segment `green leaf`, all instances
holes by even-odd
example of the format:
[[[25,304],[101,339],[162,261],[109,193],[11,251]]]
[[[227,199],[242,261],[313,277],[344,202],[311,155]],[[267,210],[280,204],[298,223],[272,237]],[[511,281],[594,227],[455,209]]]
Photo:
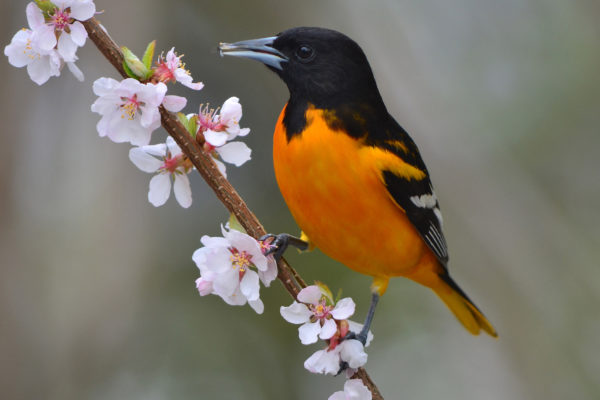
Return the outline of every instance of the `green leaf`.
[[[124,62],[129,69],[129,71],[133,73],[136,79],[146,79],[153,74],[139,59],[132,51],[127,48],[126,46],[120,47],[124,57]]]
[[[180,112],[179,111],[176,115],[180,123],[187,129],[188,129],[188,125],[189,123],[188,119],[186,115]]]
[[[247,232],[239,222],[236,217],[232,212],[228,221],[229,228],[235,230],[239,231],[243,233],[247,233]]]
[[[317,285],[320,289],[323,294],[326,298],[329,305],[331,305],[335,304],[334,298],[332,293],[328,286],[322,282],[318,281],[315,281],[315,285]]]
[[[156,40],[153,40],[153,41],[149,43],[145,51],[143,56],[142,61],[146,68],[150,70],[152,66],[152,62],[154,57],[155,50]]]
[[[193,138],[195,138],[198,129],[197,124],[197,116],[195,113],[189,120],[188,130]]]
[[[123,67],[126,73],[129,77],[134,79],[139,80],[139,79],[128,66],[126,62],[124,60],[123,65]]]
[[[43,12],[45,18],[48,18],[51,14],[52,13],[53,14],[55,9],[58,8],[55,4],[48,0],[34,0],[39,9]]]

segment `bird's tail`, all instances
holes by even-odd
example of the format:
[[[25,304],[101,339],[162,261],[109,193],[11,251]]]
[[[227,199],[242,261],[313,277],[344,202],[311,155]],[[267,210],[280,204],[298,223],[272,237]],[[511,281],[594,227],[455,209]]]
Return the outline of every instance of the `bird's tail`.
[[[439,284],[432,287],[434,291],[445,303],[457,318],[469,332],[475,335],[479,334],[481,329],[493,337],[497,337],[497,332],[489,321],[448,274],[446,271],[439,275]]]
[[[441,271],[435,271],[423,269],[409,278],[431,288],[444,302],[456,317],[469,332],[477,336],[482,330],[493,337],[497,337],[496,331],[489,321],[448,274],[445,270]]]

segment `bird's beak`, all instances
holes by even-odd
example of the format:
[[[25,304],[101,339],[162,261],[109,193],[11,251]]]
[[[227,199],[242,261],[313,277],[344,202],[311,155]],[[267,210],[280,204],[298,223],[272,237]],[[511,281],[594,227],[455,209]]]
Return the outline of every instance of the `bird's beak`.
[[[287,62],[288,58],[272,46],[277,36],[243,41],[233,43],[219,43],[219,52],[221,56],[227,55],[252,59],[259,61],[271,67],[282,70],[281,63]]]

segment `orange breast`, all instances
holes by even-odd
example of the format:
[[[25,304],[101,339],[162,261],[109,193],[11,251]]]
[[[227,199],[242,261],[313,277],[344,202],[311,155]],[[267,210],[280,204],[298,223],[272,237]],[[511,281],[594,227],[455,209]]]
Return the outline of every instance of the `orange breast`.
[[[382,169],[388,169],[399,175],[418,178],[423,172],[405,163],[390,152],[364,145],[359,141],[341,132],[329,130],[322,117],[322,111],[312,108],[307,111],[307,127],[301,135],[295,135],[289,143],[282,122],[285,107],[279,118],[274,135],[274,166],[277,180],[282,194],[297,223],[315,245],[328,255],[354,270],[364,274],[383,278],[406,275],[412,272],[423,263],[435,263],[435,259],[400,207],[392,200],[383,183],[381,175]]]

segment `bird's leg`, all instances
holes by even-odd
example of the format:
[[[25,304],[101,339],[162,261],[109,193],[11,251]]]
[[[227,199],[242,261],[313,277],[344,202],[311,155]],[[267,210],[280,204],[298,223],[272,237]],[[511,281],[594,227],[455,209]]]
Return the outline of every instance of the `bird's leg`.
[[[272,254],[276,260],[279,260],[289,245],[293,246],[303,251],[308,249],[309,243],[301,239],[291,235],[284,233],[276,235],[272,234],[266,234],[259,238],[260,241],[264,241],[268,239],[273,238],[270,244],[271,246],[265,253],[266,256]]]
[[[380,296],[377,292],[373,292],[371,302],[363,327],[359,333],[349,332],[342,340],[354,339],[359,340],[365,346],[368,336],[369,331],[373,320],[375,309],[378,303]]]

